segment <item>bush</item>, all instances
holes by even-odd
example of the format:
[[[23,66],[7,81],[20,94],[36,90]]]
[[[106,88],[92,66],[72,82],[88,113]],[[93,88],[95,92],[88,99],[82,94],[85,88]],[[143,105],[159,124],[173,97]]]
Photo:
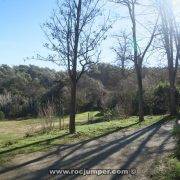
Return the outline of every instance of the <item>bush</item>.
[[[4,111],[0,111],[0,120],[3,120],[5,117],[4,113],[2,112]]]
[[[42,120],[42,131],[45,132],[46,132],[53,129],[54,127],[54,120],[55,110],[55,106],[49,102],[47,102],[47,105],[43,107],[42,106],[39,110],[39,116]]]
[[[160,84],[155,88],[154,93],[153,108],[153,113],[156,114],[164,114],[168,112],[169,96],[169,86],[166,84]]]
[[[169,110],[169,89],[170,89],[168,84],[162,83],[161,83],[155,88],[154,92],[153,97],[154,95],[153,106],[153,114],[164,114],[168,112]],[[178,101],[180,94],[178,90],[176,88],[176,103],[178,107]]]

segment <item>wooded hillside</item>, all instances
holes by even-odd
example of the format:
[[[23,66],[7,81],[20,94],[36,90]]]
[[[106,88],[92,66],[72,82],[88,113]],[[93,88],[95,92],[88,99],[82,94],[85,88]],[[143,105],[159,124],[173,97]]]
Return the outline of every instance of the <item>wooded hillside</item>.
[[[69,113],[70,85],[67,72],[63,71],[59,72],[46,68],[42,68],[31,65],[32,66],[25,66],[23,65],[11,67],[6,65],[0,65],[0,103],[1,117],[4,114],[6,118],[19,118],[24,117],[37,116],[41,107],[54,106],[56,115],[64,115]],[[99,110],[103,113],[106,113],[111,115],[124,116],[137,115],[138,111],[137,90],[137,86],[135,73],[133,69],[129,69],[123,70],[117,66],[108,64],[98,64],[86,73],[78,83],[77,100],[77,111],[80,112],[95,110]],[[144,93],[145,101],[145,114],[161,114],[168,113],[168,105],[169,101],[168,97],[169,92],[167,71],[166,68],[143,68],[143,75]],[[180,78],[178,74],[177,83],[177,104],[179,99],[179,92]]]

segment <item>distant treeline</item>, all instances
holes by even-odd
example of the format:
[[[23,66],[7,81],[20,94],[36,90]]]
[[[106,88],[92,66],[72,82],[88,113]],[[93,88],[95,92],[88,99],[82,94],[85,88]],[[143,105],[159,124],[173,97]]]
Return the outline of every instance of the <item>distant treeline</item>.
[[[55,107],[56,116],[57,115],[69,114],[70,90],[70,85],[67,73],[62,71],[58,72],[47,68],[42,68],[35,66],[26,66],[22,65],[18,66],[10,67],[6,65],[0,65],[0,115],[10,119],[15,118],[38,116],[39,109],[47,105]],[[133,69],[124,69],[108,64],[98,64],[86,73],[78,83],[77,100],[77,112],[83,111],[98,110],[105,112],[109,112],[110,114],[123,115],[121,116],[137,115],[138,111],[138,103],[137,82],[135,73]],[[168,113],[169,95],[168,77],[166,68],[143,68],[143,79],[145,103],[145,114],[161,114]],[[177,87],[176,99],[179,108],[179,97],[180,77],[178,73],[177,83]]]

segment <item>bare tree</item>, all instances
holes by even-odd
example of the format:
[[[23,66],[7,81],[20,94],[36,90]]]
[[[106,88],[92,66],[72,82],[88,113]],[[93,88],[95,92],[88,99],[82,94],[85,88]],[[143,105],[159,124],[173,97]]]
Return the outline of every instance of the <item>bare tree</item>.
[[[132,36],[132,41],[133,41],[132,45],[133,49],[132,57],[131,58],[134,64],[135,69],[137,78],[138,90],[139,108],[139,121],[143,121],[144,119],[144,104],[143,93],[142,74],[142,68],[143,62],[148,51],[151,46],[152,43],[156,34],[158,19],[154,25],[152,32],[150,32],[150,36],[148,41],[144,48],[141,48],[139,44],[138,38],[137,27],[137,23],[139,23],[138,19],[137,18],[136,7],[140,5],[141,5],[138,0],[113,0],[113,2],[118,3],[126,7],[129,13],[130,21],[131,19],[132,28],[131,32]],[[141,25],[143,24],[141,23],[140,23]]]
[[[177,73],[178,66],[179,62],[178,63],[180,56],[180,34],[174,14],[171,2],[167,0],[163,1],[161,0],[159,1],[158,2],[158,9],[160,13],[161,21],[161,27],[160,32],[161,30],[162,37],[161,39],[163,43],[164,49],[166,53],[168,64],[169,79],[170,89],[170,104],[169,102],[170,107],[170,111],[171,115],[175,115],[177,113],[176,100],[176,96],[175,98],[176,92],[176,85],[175,85]]]
[[[115,61],[120,68],[121,68],[123,77],[125,77],[125,70],[130,62],[128,61],[131,61],[132,56],[131,49],[131,41],[126,33],[127,32],[122,32],[122,35],[118,36],[115,36],[115,37],[117,40],[117,45],[113,47],[112,48],[112,49],[116,55],[116,61]]]
[[[132,56],[131,47],[132,41],[131,43],[132,39],[125,33],[127,32],[122,32],[122,35],[117,35],[113,36],[117,39],[117,45],[115,45],[112,49],[116,55],[116,58],[115,63],[121,68],[122,72],[122,76],[125,78],[127,77],[125,71],[126,67],[130,65],[130,61],[132,60]]]
[[[110,26],[106,26],[108,21],[108,19],[103,18],[101,10],[102,6],[99,0],[66,0],[62,1],[57,1],[57,10],[54,10],[52,15],[49,21],[43,24],[42,29],[47,38],[49,42],[44,46],[55,53],[50,55],[46,59],[38,54],[36,59],[53,62],[59,66],[64,66],[67,68],[71,84],[71,91],[70,114],[70,118],[69,129],[70,133],[74,133],[75,131],[76,100],[77,83],[83,74],[94,64],[98,62],[100,52],[98,48],[100,44],[105,38],[105,34]],[[103,22],[100,26],[96,21],[98,16]]]

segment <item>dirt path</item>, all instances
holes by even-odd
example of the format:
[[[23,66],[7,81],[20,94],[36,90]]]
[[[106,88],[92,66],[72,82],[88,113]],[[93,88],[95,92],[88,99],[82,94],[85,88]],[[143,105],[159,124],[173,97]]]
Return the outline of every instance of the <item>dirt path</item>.
[[[4,180],[8,179],[21,179],[19,180],[28,179],[72,179],[93,180],[97,180],[101,179],[105,180],[114,179],[122,179],[124,180],[129,179],[146,180],[150,179],[151,172],[154,168],[154,163],[157,159],[165,156],[172,152],[175,143],[173,138],[171,135],[171,130],[173,126],[173,122],[168,122],[164,123],[160,123],[156,123],[150,126],[137,130],[126,130],[117,132],[107,136],[105,136],[95,140],[78,143],[71,145],[65,145],[58,148],[47,153],[35,153],[24,156],[18,156],[14,159],[12,163],[13,165],[3,169],[4,168],[0,169],[0,179]],[[118,175],[92,176],[73,176],[57,175],[59,176],[48,175],[50,169],[70,169],[68,168],[77,169],[124,169],[137,168],[137,174],[132,176],[133,175],[128,175],[122,176]]]

